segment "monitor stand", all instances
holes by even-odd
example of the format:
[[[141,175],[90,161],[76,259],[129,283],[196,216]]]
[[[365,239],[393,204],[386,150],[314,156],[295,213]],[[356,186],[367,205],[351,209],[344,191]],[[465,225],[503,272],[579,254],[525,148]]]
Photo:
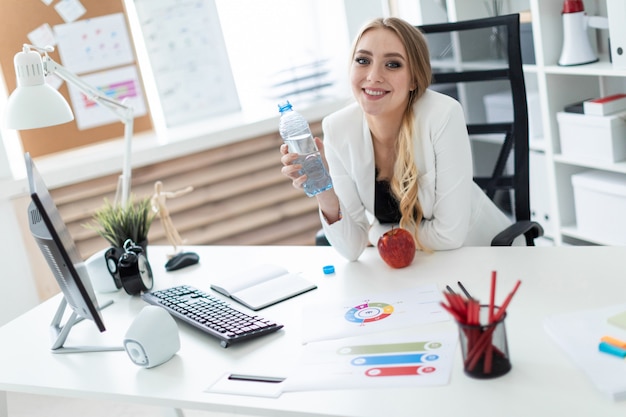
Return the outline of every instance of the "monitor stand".
[[[51,349],[53,353],[80,353],[91,352],[114,351],[124,351],[123,346],[87,346],[65,347],[63,346],[73,326],[85,319],[79,316],[74,310],[64,325],[61,323],[68,303],[65,297],[63,297],[50,326],[51,334],[53,342]],[[106,308],[114,302],[111,300],[102,305],[100,309]]]

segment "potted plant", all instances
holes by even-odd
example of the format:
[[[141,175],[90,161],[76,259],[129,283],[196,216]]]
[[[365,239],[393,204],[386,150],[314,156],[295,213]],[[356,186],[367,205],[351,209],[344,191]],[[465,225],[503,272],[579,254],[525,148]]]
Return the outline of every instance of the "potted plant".
[[[105,204],[93,214],[93,219],[96,224],[88,224],[87,227],[94,231],[100,236],[104,238],[112,247],[119,248],[123,248],[125,242],[129,239],[146,250],[149,230],[155,215],[151,205],[150,198],[143,198],[135,203],[131,197],[125,206],[118,204],[113,204],[107,199],[105,199]]]

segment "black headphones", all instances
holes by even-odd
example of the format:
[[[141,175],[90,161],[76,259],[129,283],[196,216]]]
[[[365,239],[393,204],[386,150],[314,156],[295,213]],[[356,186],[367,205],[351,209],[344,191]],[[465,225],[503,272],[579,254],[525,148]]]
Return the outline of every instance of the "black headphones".
[[[124,252],[118,259],[117,254],[120,250],[116,248],[111,248],[105,252],[105,257],[108,269],[114,280],[115,284],[118,289],[123,287],[126,292],[132,296],[151,289],[153,285],[153,274],[149,263],[141,246],[137,245],[130,239],[125,241],[123,248]]]

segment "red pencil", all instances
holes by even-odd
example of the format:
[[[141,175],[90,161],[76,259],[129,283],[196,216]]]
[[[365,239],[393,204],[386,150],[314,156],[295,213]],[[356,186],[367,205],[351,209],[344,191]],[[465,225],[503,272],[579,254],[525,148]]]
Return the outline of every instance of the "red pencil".
[[[499,321],[505,313],[509,303],[511,302],[511,300],[521,284],[521,280],[518,280],[512,291],[509,294],[505,300],[503,304],[495,315],[494,319],[492,320],[495,322]]]
[[[476,365],[480,357],[488,347],[487,343],[491,344],[491,338],[496,326],[494,325],[486,331],[482,333],[472,348],[467,355],[466,362],[468,365],[468,369],[473,369]],[[512,291],[508,295],[501,307],[495,315],[493,319],[494,324],[500,321],[506,312],[506,309],[510,303],[514,295],[521,284],[521,280],[518,280]]]
[[[461,317],[455,309],[449,306],[442,302],[440,304],[442,308],[444,308],[457,322],[462,323],[464,319]]]
[[[496,270],[492,271],[491,280],[490,296],[489,311],[489,321],[490,325],[493,321],[495,304],[496,278]]]
[[[493,319],[494,317],[495,302],[496,280],[496,271],[494,270],[491,275],[490,298],[489,304],[488,321],[489,325],[494,325]],[[491,339],[485,353],[485,358],[483,366],[483,370],[485,374],[490,374],[492,369],[493,349],[493,344]]]

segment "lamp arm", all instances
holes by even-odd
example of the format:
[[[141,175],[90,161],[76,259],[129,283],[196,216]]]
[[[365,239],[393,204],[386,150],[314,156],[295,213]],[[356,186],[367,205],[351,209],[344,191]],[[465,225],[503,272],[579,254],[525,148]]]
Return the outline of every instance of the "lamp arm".
[[[131,159],[132,149],[132,140],[134,116],[132,107],[109,97],[96,88],[87,83],[48,56],[46,51],[43,58],[43,65],[45,74],[55,74],[68,83],[75,86],[92,101],[102,105],[112,111],[124,124],[124,153],[123,170],[119,180],[115,198],[116,204],[120,199],[120,187],[121,189],[121,203],[124,207],[129,200],[132,169]]]
[[[55,61],[46,54],[43,58],[43,63],[45,74],[54,74],[58,76],[69,84],[76,86],[89,99],[108,108],[118,116],[122,122],[133,118],[133,111],[132,107],[128,106],[121,102],[109,97],[96,88],[85,82],[77,76]]]

